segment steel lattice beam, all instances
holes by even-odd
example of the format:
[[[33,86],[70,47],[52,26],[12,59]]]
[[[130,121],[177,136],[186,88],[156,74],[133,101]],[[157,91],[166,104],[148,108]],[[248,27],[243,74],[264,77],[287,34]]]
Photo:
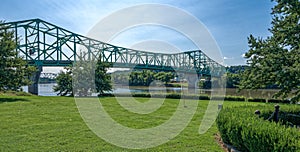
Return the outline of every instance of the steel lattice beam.
[[[116,46],[96,40],[74,33],[42,20],[38,19],[28,20],[5,23],[4,25],[10,29],[15,31],[17,50],[22,57],[31,65],[42,66],[67,66],[77,61],[81,53],[79,52],[88,52],[85,57],[91,60],[101,57],[101,61],[113,63],[114,67],[127,68],[150,69],[168,71],[190,72],[205,75],[212,75],[217,76],[223,73],[224,71],[220,69],[224,69],[222,65],[214,61],[206,55],[200,50],[189,51],[175,54],[167,54],[148,52],[135,50]]]

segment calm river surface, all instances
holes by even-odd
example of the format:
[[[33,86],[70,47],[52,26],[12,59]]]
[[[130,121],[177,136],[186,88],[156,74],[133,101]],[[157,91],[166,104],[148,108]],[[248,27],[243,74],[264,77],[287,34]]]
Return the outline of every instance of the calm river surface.
[[[149,91],[152,93],[181,93],[182,89],[185,93],[187,90],[187,88],[177,88],[153,87],[132,87],[128,88],[128,87],[117,86],[113,89],[112,93],[149,93]],[[264,89],[260,89],[256,91],[250,90],[242,90],[241,92],[237,92],[236,89],[226,89],[226,95],[237,96],[242,96],[256,98],[271,98],[272,95],[278,91],[279,90]],[[53,92],[53,87],[57,84],[53,83],[49,83],[51,84],[39,84],[39,95],[42,96],[57,96],[57,92]],[[197,92],[200,94],[206,95],[210,95],[210,94],[212,90],[199,89],[195,92]],[[28,92],[28,87],[26,86],[27,87],[22,87],[25,92]]]
[[[124,87],[120,86],[113,89],[112,93],[146,93],[150,91],[154,93],[165,93],[163,92],[172,93],[181,93],[182,88],[173,88],[155,87],[150,87],[152,88],[146,87],[133,87],[127,88],[129,87]],[[39,95],[42,96],[57,96],[57,92],[55,92],[54,93],[53,88],[56,84],[55,83],[51,83],[49,84],[39,84]],[[26,86],[22,87],[25,92],[28,92],[28,88],[29,87]],[[187,88],[183,88],[183,90],[187,90]]]

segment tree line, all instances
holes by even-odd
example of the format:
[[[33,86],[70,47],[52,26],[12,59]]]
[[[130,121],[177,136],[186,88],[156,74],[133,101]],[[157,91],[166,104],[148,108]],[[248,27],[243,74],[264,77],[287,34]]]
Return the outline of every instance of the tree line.
[[[112,81],[116,84],[134,86],[149,86],[152,82],[157,81],[155,82],[159,81],[164,84],[167,85],[171,82],[171,79],[174,79],[175,75],[176,77],[175,73],[171,72],[167,72],[148,70],[133,70],[135,71],[127,72],[128,71],[122,72],[115,72],[111,74],[112,76]]]

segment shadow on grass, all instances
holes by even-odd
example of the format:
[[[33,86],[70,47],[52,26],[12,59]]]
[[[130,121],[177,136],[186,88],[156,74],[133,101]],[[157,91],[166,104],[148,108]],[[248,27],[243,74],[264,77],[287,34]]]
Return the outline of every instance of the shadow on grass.
[[[26,101],[30,101],[28,99],[20,98],[0,98],[0,104],[6,102],[13,102]]]

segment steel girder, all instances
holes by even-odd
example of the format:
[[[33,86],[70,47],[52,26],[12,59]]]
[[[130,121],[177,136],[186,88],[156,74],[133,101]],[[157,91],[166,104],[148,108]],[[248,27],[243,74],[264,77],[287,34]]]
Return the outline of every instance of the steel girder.
[[[45,78],[54,79],[59,75],[56,73],[41,73],[40,76],[40,78]]]
[[[67,66],[75,62],[81,57],[84,51],[86,60],[97,60],[100,56],[101,61],[112,63],[114,67],[123,68],[151,69],[156,70],[171,71],[175,71],[189,73],[196,73],[202,75],[210,75],[219,76],[223,73],[225,68],[220,64],[211,59],[200,50],[196,50],[173,54],[166,54],[149,52],[130,49],[116,46],[93,39],[77,34],[42,20],[38,19],[27,20],[14,22],[4,23],[5,27],[15,32],[18,55],[23,57],[30,65],[43,66]]]

